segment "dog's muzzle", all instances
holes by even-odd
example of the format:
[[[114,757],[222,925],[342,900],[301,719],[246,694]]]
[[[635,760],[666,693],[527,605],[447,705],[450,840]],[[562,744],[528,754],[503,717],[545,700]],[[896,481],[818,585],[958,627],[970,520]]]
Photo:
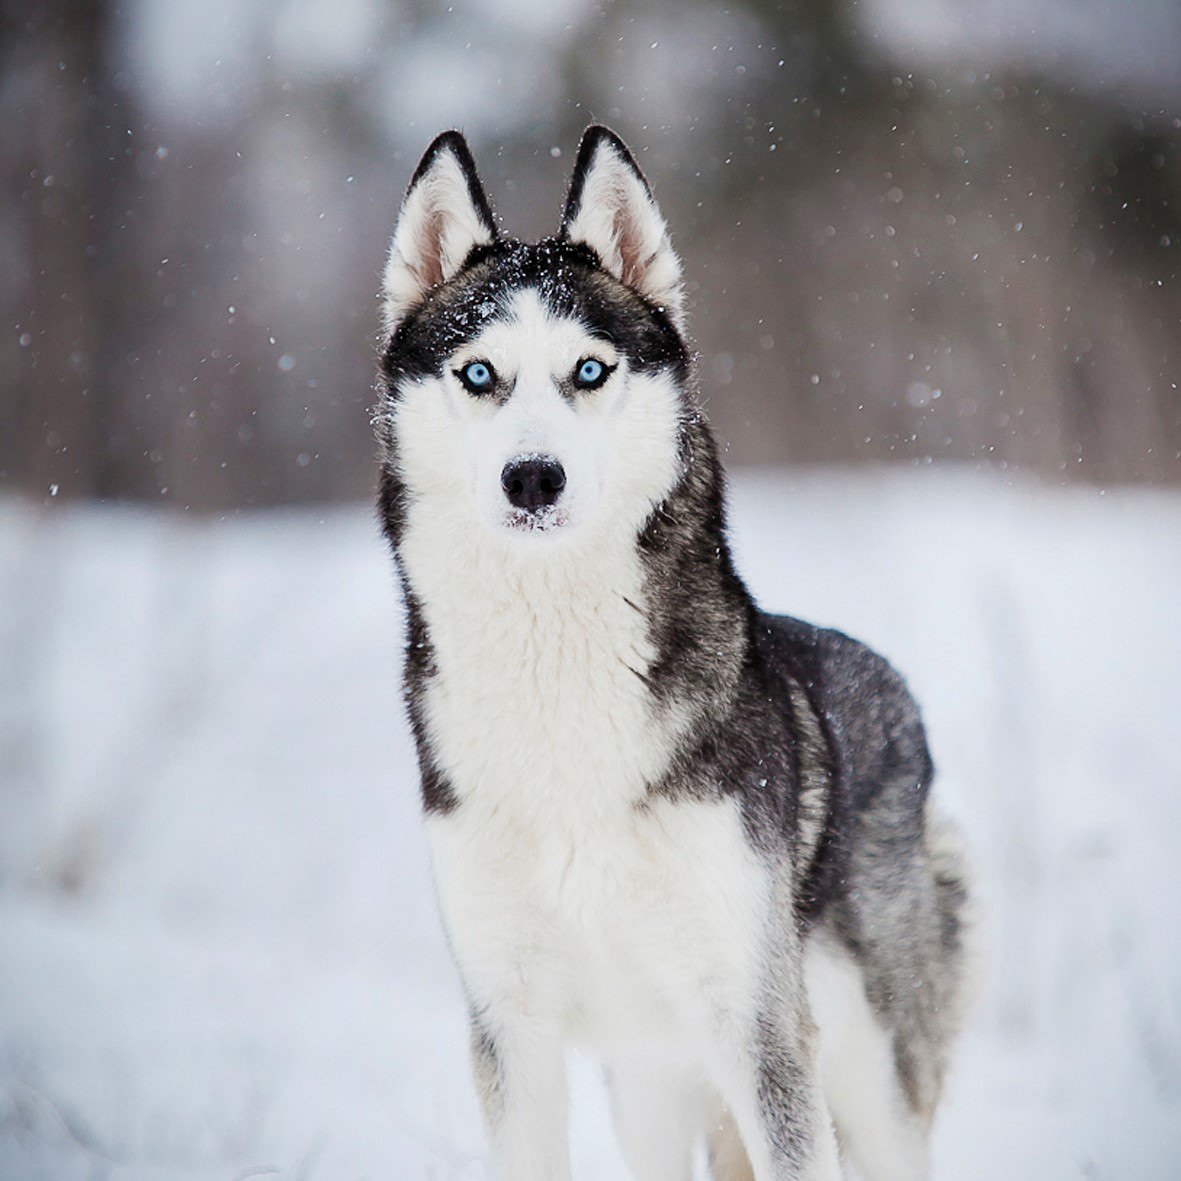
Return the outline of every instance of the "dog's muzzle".
[[[554,457],[533,455],[517,458],[504,466],[501,476],[501,484],[508,501],[514,508],[530,512],[538,512],[556,504],[566,484],[566,477],[562,465]]]

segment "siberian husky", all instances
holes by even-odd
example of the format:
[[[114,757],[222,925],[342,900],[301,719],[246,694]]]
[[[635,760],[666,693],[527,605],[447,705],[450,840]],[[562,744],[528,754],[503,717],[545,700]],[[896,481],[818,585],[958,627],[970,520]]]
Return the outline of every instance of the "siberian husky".
[[[569,1176],[564,1052],[581,1045],[603,1062],[622,1150],[638,1181],[688,1181],[702,1139],[715,1181],[838,1179],[846,1159],[867,1181],[909,1181],[929,1175],[927,1138],[964,998],[967,889],[955,846],[927,804],[933,770],[918,710],[899,676],[881,657],[843,634],[759,611],[734,568],[726,536],[723,476],[713,438],[695,398],[678,260],[649,186],[621,139],[595,125],[583,136],[557,235],[528,245],[500,233],[462,135],[447,131],[430,145],[406,192],[384,275],[384,344],[376,421],[381,447],[380,510],[404,589],[408,620],[404,689],[420,763],[422,797],[443,921],[468,1003],[475,1080],[498,1172],[507,1181],[561,1181]]]

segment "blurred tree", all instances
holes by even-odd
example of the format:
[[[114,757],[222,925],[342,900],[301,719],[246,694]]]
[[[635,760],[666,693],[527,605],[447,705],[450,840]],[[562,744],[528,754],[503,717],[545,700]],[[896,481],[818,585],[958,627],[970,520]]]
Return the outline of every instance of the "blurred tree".
[[[146,498],[205,508],[366,496],[372,479],[370,406],[378,276],[402,186],[424,144],[447,121],[465,124],[509,231],[533,236],[553,230],[570,149],[588,120],[608,120],[639,150],[686,258],[704,396],[734,461],[772,463],[962,460],[1098,481],[1181,479],[1181,294],[1176,275],[1181,239],[1181,91],[1145,72],[1138,87],[1028,64],[980,65],[965,41],[922,54],[891,31],[900,17],[888,0],[741,0],[740,4],[559,0],[544,12],[516,4],[403,5],[376,13],[364,0],[258,0],[208,11],[196,0],[56,0],[34,7],[1,0],[4,111],[13,113],[0,153],[6,198],[0,213],[0,383],[0,480],[37,494]],[[1164,38],[1179,23],[1145,7]]]

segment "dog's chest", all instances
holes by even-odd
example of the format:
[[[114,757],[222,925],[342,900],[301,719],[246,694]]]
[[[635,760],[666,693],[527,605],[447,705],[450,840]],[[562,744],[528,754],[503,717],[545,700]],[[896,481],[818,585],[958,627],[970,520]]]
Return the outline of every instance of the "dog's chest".
[[[497,580],[495,573],[467,588],[468,600],[426,606],[436,670],[422,688],[432,754],[460,800],[478,797],[485,803],[499,802],[518,812],[570,822],[585,811],[592,814],[609,802],[641,798],[648,783],[660,776],[671,754],[673,720],[670,711],[657,709],[644,678],[655,656],[641,611],[642,589],[638,561],[615,563],[573,574],[563,569],[538,571],[535,580]]]
[[[687,1026],[699,1026],[703,1005],[732,1010],[743,1004],[753,981],[768,900],[766,872],[744,838],[738,809],[730,799],[707,801],[659,801],[606,814],[581,827],[539,827],[533,819],[474,803],[428,821],[440,902],[467,987],[476,999],[493,998],[554,1019],[578,1042],[600,1049],[675,1045]]]
[[[685,721],[674,706],[655,702],[646,678],[656,655],[648,635],[642,569],[634,552],[564,565],[555,559],[528,575],[499,566],[476,548],[462,583],[431,564],[437,550],[423,545],[410,582],[425,615],[435,668],[420,684],[430,755],[453,791],[455,808],[428,818],[438,890],[453,949],[473,1000],[498,997],[521,1009],[546,1008],[579,1040],[604,1046],[653,1037],[676,1043],[669,1021],[686,1000],[748,987],[765,905],[765,877],[746,840],[733,800],[681,801],[648,797],[648,785],[661,779],[684,736]]]

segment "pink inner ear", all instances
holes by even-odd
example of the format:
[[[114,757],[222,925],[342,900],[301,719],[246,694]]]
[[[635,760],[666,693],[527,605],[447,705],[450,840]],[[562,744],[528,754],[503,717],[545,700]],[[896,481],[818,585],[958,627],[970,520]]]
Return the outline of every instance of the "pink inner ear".
[[[424,290],[441,284],[443,280],[442,250],[443,242],[444,220],[442,212],[435,210],[423,223],[421,231],[420,241],[416,244],[418,257],[412,269]]]
[[[638,289],[642,289],[648,259],[644,257],[643,245],[636,220],[630,215],[626,203],[622,203],[617,207],[613,223],[613,233],[619,253],[621,273],[620,278],[624,284]]]

